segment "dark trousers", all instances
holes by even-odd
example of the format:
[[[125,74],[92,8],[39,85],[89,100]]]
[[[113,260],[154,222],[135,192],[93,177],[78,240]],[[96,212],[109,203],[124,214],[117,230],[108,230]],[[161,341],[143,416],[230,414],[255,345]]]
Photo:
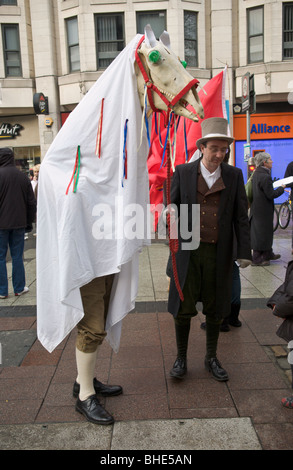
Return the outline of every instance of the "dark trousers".
[[[206,317],[206,357],[209,359],[216,356],[217,346],[222,317],[216,313],[216,252],[217,248],[215,244],[204,243],[200,243],[199,249],[191,251],[187,276],[183,290],[184,301],[181,303],[178,315],[175,319],[175,327],[178,356],[186,359],[191,318],[197,315],[196,303],[201,301],[203,305],[203,313]]]
[[[9,230],[1,229],[0,232],[0,295],[7,296],[8,294],[8,282],[6,261],[6,257],[9,247],[12,261],[12,281],[14,293],[19,293],[23,291],[25,286],[25,271],[23,259],[24,245],[24,239],[25,229],[23,228]]]

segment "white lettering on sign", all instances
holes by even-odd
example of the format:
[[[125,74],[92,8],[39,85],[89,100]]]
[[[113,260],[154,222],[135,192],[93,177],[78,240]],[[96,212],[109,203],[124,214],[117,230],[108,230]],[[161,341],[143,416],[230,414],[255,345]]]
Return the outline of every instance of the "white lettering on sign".
[[[261,133],[289,133],[291,129],[291,125],[283,125],[279,126],[277,125],[271,126],[266,124],[260,123],[262,124],[253,124],[251,127],[251,134],[256,133],[256,134]]]
[[[4,123],[0,125],[0,139],[12,139],[19,135],[19,133],[23,128],[20,124],[16,124],[12,125],[8,123]]]

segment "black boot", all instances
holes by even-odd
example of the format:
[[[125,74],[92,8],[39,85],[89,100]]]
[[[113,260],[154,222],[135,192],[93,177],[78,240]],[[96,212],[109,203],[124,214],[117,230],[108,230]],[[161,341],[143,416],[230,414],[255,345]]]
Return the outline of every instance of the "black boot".
[[[240,320],[239,321],[239,316],[241,305],[242,304],[231,304],[231,312],[228,321],[231,326],[237,327],[241,327],[242,324]]]
[[[187,365],[186,361],[187,353],[188,343],[190,328],[190,319],[175,319],[175,327],[177,350],[177,358],[170,372],[170,377],[183,378],[187,371]]]
[[[186,374],[187,370],[186,358],[177,357],[170,372],[170,376],[175,378],[182,379],[185,374]]]

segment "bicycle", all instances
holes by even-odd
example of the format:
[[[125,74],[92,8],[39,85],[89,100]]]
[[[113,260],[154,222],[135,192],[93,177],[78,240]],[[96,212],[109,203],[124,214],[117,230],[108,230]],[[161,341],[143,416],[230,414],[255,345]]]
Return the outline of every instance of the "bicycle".
[[[279,212],[278,220],[279,224],[282,229],[286,229],[288,226],[291,218],[292,210],[292,206],[290,196],[290,190],[284,190],[289,193],[289,195],[288,200],[282,203],[280,207]]]

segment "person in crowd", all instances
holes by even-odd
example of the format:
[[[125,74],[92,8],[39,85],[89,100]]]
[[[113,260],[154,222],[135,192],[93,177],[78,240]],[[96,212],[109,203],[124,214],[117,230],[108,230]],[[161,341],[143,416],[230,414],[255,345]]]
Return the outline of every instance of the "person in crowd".
[[[37,193],[38,179],[40,167],[40,164],[38,164],[33,167],[33,178],[31,182],[36,199],[37,197]]]
[[[9,246],[12,262],[12,282],[15,295],[19,296],[28,292],[29,288],[25,284],[25,270],[23,261],[24,241],[25,230],[29,231],[35,219],[36,209],[36,202],[30,180],[25,173],[18,170],[15,165],[14,154],[11,148],[0,148],[0,298],[4,299],[8,297],[8,282],[6,260],[7,251]]]
[[[287,177],[293,176],[293,161],[289,163],[286,169],[284,176],[284,178],[289,178]],[[290,183],[285,186],[291,189],[290,197],[291,203],[292,205],[293,199],[293,183]],[[293,225],[292,228],[292,237],[291,252],[293,255]]]
[[[288,344],[289,351],[288,362],[290,363],[292,374],[292,390],[293,388],[293,355],[292,351],[293,347],[293,261],[289,261],[287,268],[284,283],[278,287],[267,303],[267,306],[272,309],[274,315],[283,319],[283,321],[276,332],[277,336],[285,340]],[[286,408],[293,409],[293,394],[292,396],[286,397],[281,400],[281,404]]]
[[[251,245],[253,252],[253,266],[266,266],[270,265],[270,260],[280,259],[280,255],[273,252],[273,226],[274,204],[274,200],[283,194],[285,185],[279,187],[274,190],[271,172],[273,162],[269,153],[265,152],[261,152],[256,155],[254,159],[256,167],[253,178],[253,200],[250,209],[250,213],[249,217],[251,230]]]
[[[223,118],[210,118],[202,121],[202,137],[196,143],[202,154],[201,158],[191,163],[176,166],[171,189],[171,202],[177,208],[179,224],[178,229],[179,246],[176,256],[176,273],[172,268],[168,302],[168,310],[174,317],[177,352],[177,357],[170,372],[171,377],[182,379],[187,372],[187,355],[191,318],[197,314],[196,303],[201,300],[203,306],[203,313],[206,318],[206,346],[205,367],[211,373],[213,378],[219,381],[228,381],[228,375],[217,357],[217,349],[220,327],[224,317],[230,314],[233,262],[233,237],[235,232],[237,244],[237,259],[242,268],[251,264],[251,253],[247,199],[241,170],[224,162],[225,157],[234,138],[228,135],[228,121]],[[188,231],[192,234],[192,206],[196,204],[200,205],[200,237],[199,246],[195,247],[193,243],[183,235],[182,224],[188,225]],[[181,219],[180,210],[186,204],[188,208],[188,221]],[[183,296],[182,297],[176,281],[177,273]]]

